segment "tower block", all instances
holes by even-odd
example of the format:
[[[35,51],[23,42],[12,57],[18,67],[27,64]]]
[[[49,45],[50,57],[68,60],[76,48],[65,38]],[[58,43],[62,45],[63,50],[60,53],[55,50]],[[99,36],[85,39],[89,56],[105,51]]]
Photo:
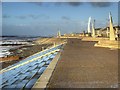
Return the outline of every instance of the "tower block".
[[[112,17],[110,12],[109,14],[110,24],[109,28],[110,26],[110,40],[115,40],[115,32],[113,28],[113,22]]]

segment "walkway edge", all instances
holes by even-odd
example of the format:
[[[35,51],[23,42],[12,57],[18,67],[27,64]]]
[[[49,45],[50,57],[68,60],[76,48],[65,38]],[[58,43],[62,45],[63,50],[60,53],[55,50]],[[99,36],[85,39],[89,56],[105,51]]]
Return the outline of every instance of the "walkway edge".
[[[61,54],[61,49],[59,53],[58,51],[58,53],[53,59],[49,65],[40,77],[32,88],[33,89],[37,88],[44,89],[47,87],[47,83],[48,84],[54,70],[56,66]]]

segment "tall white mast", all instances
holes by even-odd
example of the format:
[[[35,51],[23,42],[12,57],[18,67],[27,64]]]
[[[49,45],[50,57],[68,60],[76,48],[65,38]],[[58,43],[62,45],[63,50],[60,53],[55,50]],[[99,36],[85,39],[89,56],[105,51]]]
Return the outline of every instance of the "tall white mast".
[[[88,22],[88,33],[91,33],[91,17],[89,17]]]

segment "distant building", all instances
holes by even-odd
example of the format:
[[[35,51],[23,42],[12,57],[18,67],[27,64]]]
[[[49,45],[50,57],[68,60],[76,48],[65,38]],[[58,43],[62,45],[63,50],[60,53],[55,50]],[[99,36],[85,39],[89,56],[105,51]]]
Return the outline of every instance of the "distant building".
[[[98,37],[102,37],[100,36],[105,37],[109,37],[110,28],[108,27],[104,27],[106,28],[101,28],[95,29],[95,31]],[[113,27],[116,37],[118,37],[116,36],[120,37],[120,26],[115,26]]]
[[[95,32],[97,37],[101,37],[101,29],[103,28],[95,28]]]

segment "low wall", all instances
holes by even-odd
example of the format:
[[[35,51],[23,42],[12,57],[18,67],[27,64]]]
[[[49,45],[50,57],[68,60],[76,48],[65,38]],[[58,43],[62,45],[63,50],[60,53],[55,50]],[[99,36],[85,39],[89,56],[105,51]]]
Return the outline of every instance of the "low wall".
[[[84,37],[83,36],[82,41],[96,41],[105,40],[109,40],[109,38],[95,37],[97,38],[89,37]]]
[[[120,49],[120,41],[116,41],[104,40],[100,40],[99,42],[94,45],[94,46],[98,47],[102,47],[113,48]]]
[[[97,37],[96,38],[90,37],[85,37],[81,40],[84,41],[97,41],[99,42],[94,45],[96,47],[102,47],[113,48],[120,49],[120,45],[119,47],[120,43],[120,41],[110,41],[109,38]]]

